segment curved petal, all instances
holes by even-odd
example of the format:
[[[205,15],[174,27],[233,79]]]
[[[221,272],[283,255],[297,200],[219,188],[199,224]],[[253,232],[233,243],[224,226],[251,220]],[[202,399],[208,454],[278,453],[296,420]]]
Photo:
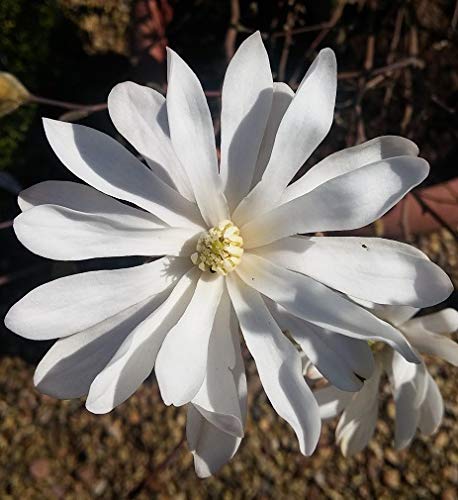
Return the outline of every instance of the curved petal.
[[[223,466],[230,461],[235,454],[241,442],[241,438],[235,436],[227,433],[214,426],[207,420],[202,415],[192,404],[189,404],[187,412],[186,434],[189,448],[193,455],[196,473],[199,478],[206,478],[216,473]]]
[[[458,344],[445,335],[453,332],[458,329],[458,312],[450,308],[432,314],[413,319],[402,325],[402,330],[410,341],[420,352],[437,356],[445,360],[455,366],[458,366]]]
[[[425,179],[429,171],[429,167],[426,161],[420,158],[405,156],[385,160],[347,173],[323,183],[312,191],[255,218],[241,228],[246,248],[252,248],[270,243],[281,238],[299,233],[311,233],[319,231],[337,231],[357,229],[370,224],[383,215],[391,208],[409,191]],[[240,226],[238,219],[233,219]]]
[[[11,308],[5,318],[5,325],[18,335],[35,340],[44,340],[68,336],[87,329],[117,314],[134,305],[167,289],[183,274],[191,267],[188,259],[179,259],[163,258],[150,263],[125,269],[94,271],[63,277],[40,286],[31,291]]]
[[[326,420],[334,418],[342,412],[351,401],[354,395],[352,392],[343,391],[331,385],[314,391],[314,395],[319,406],[321,419]]]
[[[332,154],[315,165],[309,170],[298,180],[286,188],[281,199],[282,203],[285,203],[312,190],[316,187],[331,179],[343,174],[367,165],[386,159],[399,156],[418,156],[419,150],[417,146],[410,140],[399,136],[382,136]]]
[[[180,227],[195,226],[202,227],[202,221],[195,204],[184,198],[172,188],[160,179],[119,143],[111,137],[96,130],[80,125],[73,124],[47,119],[43,119],[44,127],[47,138],[54,152],[65,166],[78,177],[103,193],[134,204],[155,215],[168,224]]]
[[[221,162],[220,169],[229,206],[232,210],[248,192],[250,188],[262,139],[272,104],[273,84],[268,56],[263,44],[259,30],[241,44],[228,66],[224,80],[222,91],[221,131]]]
[[[427,384],[428,384],[426,396],[424,401],[420,408],[420,418],[419,416],[418,426],[421,432],[426,435],[431,435],[437,431],[442,421],[444,413],[444,403],[441,394],[437,385],[429,373],[427,375]]]
[[[371,350],[367,342],[358,340],[323,329],[287,313],[282,307],[278,306],[277,310],[273,314],[281,327],[287,329],[293,338],[299,345],[306,355],[319,371],[331,384],[344,391],[357,391],[362,388],[363,380],[371,377],[374,367],[374,362]]]
[[[149,298],[109,318],[86,330],[58,340],[51,348],[37,366],[34,376],[34,384],[41,393],[61,399],[70,399],[85,396],[89,391],[90,386],[94,379],[106,366],[119,347],[132,330],[138,326],[165,298],[164,292],[152,298]]]
[[[108,109],[111,119],[119,133],[125,137],[145,159],[148,165],[155,174],[165,182],[174,187],[186,198],[193,202],[194,196],[186,172],[176,156],[171,142],[170,137],[165,97],[155,90],[146,86],[139,85],[133,82],[127,81],[114,86],[108,97]]]
[[[364,383],[363,389],[354,395],[352,399],[346,407],[339,421],[336,431],[336,440],[344,456],[348,457],[353,455],[364,449],[368,444],[374,432],[378,415],[378,396],[381,373],[381,366],[377,363],[376,368],[372,377]]]
[[[411,320],[403,326],[413,330],[416,328],[435,333],[439,335],[449,334],[458,330],[458,311],[451,308],[447,308],[437,312],[422,316]]]
[[[79,260],[106,257],[141,255],[148,256],[168,255],[177,256],[188,256],[193,253],[200,230],[189,228],[173,228],[166,226],[160,227],[142,218],[138,218],[132,215],[121,215],[109,213],[90,214],[54,205],[41,205],[20,214],[14,221],[14,229],[17,237],[25,247],[36,254],[55,260]]]
[[[176,153],[187,174],[202,216],[208,225],[213,226],[228,218],[229,213],[222,186],[221,177],[219,176],[213,125],[207,102],[201,85],[196,75],[174,51],[167,49],[168,73],[168,87],[166,101],[171,140]]]
[[[390,377],[396,409],[395,430],[395,445],[396,449],[402,449],[408,446],[414,437],[419,420],[420,414],[420,408],[424,401],[427,393],[428,384],[427,371],[424,363],[417,364],[407,363],[404,358],[393,352]]]
[[[359,303],[369,310],[375,315],[384,321],[388,322],[394,326],[399,328],[410,319],[421,309],[417,308],[405,306],[384,305],[372,303],[351,297],[355,302]]]
[[[283,191],[299,169],[323,140],[331,127],[333,119],[337,81],[337,67],[335,53],[328,48],[321,51],[304,77],[291,103],[286,111],[278,129],[269,162],[265,170],[261,181],[245,199],[238,205],[233,218],[238,224],[242,224],[251,219],[253,213],[263,213],[279,200]]]
[[[235,365],[236,352],[231,331],[231,304],[227,292],[224,292],[215,319],[208,349],[208,357],[206,375],[203,383],[195,397],[193,398],[192,403],[207,420],[220,430],[238,437],[244,437],[244,426],[237,387],[237,383],[231,370]]]
[[[453,290],[453,285],[447,275],[422,252],[411,246],[403,243],[377,238],[349,237],[291,237],[257,249],[256,253],[284,267],[307,275],[333,288],[351,296],[381,304],[399,304],[417,307],[426,307],[445,300]]]
[[[361,340],[379,340],[390,345],[410,361],[418,362],[418,358],[407,341],[399,331],[376,317],[361,307],[309,277],[283,268],[267,260],[253,254],[246,253],[236,271],[246,284],[254,288],[285,308],[291,314],[316,325]]]
[[[306,455],[310,455],[314,450],[317,444],[321,427],[318,406],[311,391],[302,375],[302,365],[299,353],[282,333],[269,312],[260,294],[240,281],[235,275],[231,274],[227,279],[228,290],[247,346],[254,359],[265,392],[276,412],[291,425],[297,436],[301,452]]]
[[[69,181],[44,181],[22,191],[18,197],[18,204],[22,212],[41,205],[57,205],[72,210],[84,212],[90,214],[108,213],[119,216],[145,220],[159,228],[165,226],[163,222],[150,213],[127,205],[87,185]]]
[[[255,172],[253,178],[252,187],[256,185],[260,180],[270,159],[276,135],[282,119],[294,96],[294,92],[286,83],[280,82],[273,82],[273,94],[272,105],[262,140],[256,165]]]
[[[121,404],[131,396],[151,373],[156,359],[157,354],[165,337],[169,331],[179,320],[189,303],[198,275],[198,270],[194,268],[184,276],[179,281],[165,301],[130,333],[120,346],[105,368],[98,375],[91,384],[86,404],[86,408],[93,413],[100,414],[108,413]]]
[[[211,334],[224,288],[224,278],[220,276],[215,276],[202,273],[190,303],[181,317],[167,335],[163,342],[157,357],[155,370],[162,398],[165,404],[179,406],[191,401],[196,395],[203,383],[207,371],[208,348]]]

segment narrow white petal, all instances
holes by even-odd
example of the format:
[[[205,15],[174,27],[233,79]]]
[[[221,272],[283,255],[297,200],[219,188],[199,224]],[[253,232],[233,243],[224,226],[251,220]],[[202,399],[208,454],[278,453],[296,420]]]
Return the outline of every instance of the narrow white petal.
[[[160,227],[156,224],[134,215],[115,214],[109,212],[94,214],[77,211],[55,205],[41,205],[20,214],[14,221],[14,230],[20,242],[31,251],[41,256],[57,260],[80,260],[94,258],[137,255],[150,256],[170,255],[175,256],[189,256],[195,249],[196,242],[200,231],[195,228],[173,228],[166,226]]]
[[[421,432],[426,435],[431,435],[437,431],[442,421],[444,413],[444,403],[441,394],[437,385],[429,373],[427,375],[427,380],[428,386],[426,396],[424,401],[420,408],[420,416],[418,426]]]
[[[409,363],[397,353],[393,353],[390,377],[396,409],[395,432],[395,448],[402,449],[408,446],[414,437],[419,420],[420,414],[420,408],[424,401],[427,393],[428,384],[427,371],[424,363],[416,364]]]
[[[166,101],[171,140],[176,153],[187,174],[202,216],[208,225],[212,226],[228,218],[228,210],[218,169],[214,131],[210,111],[201,85],[197,77],[185,62],[172,49],[167,49],[168,63],[168,87]]]
[[[288,330],[295,342],[297,342],[306,355],[319,371],[331,384],[344,391],[357,391],[362,388],[363,380],[371,377],[374,367],[374,362],[371,350],[367,342],[351,338],[319,327],[287,313],[282,307],[278,306],[277,311],[272,313],[281,327]]]
[[[316,187],[331,179],[348,172],[379,161],[390,158],[400,156],[418,156],[419,151],[417,146],[411,140],[398,136],[383,136],[368,141],[359,145],[342,150],[332,154],[316,164],[309,170],[298,180],[286,188],[280,200],[284,203],[313,190]]]
[[[354,455],[365,448],[371,439],[374,432],[378,415],[378,396],[381,373],[381,366],[377,363],[376,368],[372,377],[364,383],[363,389],[354,395],[351,401],[347,404],[336,429],[336,440],[341,449],[342,453],[347,457]]]
[[[150,374],[153,368],[159,348],[168,332],[179,320],[190,301],[198,276],[198,270],[194,268],[184,276],[180,280],[165,301],[130,333],[120,346],[106,367],[98,375],[91,384],[86,404],[86,408],[93,413],[100,414],[107,413],[130,397]]]
[[[195,468],[197,476],[201,478],[206,478],[216,473],[223,466],[230,461],[235,454],[241,442],[241,438],[236,437],[221,430],[213,425],[207,420],[202,415],[192,404],[189,404],[187,412],[186,434],[189,448],[193,455]]]
[[[137,327],[165,298],[166,291],[151,299],[147,299],[83,331],[58,340],[46,354],[37,367],[34,376],[34,383],[39,391],[50,396],[62,399],[69,399],[81,397],[87,395],[90,386],[95,377],[104,369],[121,344],[133,329]]]
[[[425,315],[418,318],[415,318],[403,326],[411,329],[420,328],[440,335],[449,334],[458,330],[458,311],[452,308],[448,308],[431,314]]]
[[[406,306],[382,305],[360,300],[353,297],[351,298],[365,307],[378,317],[383,320],[388,322],[394,326],[400,327],[415,315],[420,309],[412,307]]]
[[[306,455],[310,455],[316,447],[321,429],[318,406],[315,399],[302,374],[302,365],[299,353],[282,333],[269,312],[260,294],[240,281],[233,273],[227,279],[229,293],[247,346],[255,361],[259,375],[265,392],[276,412],[289,423],[297,435],[301,452]]]
[[[259,216],[255,216],[256,212],[252,212],[250,217],[252,220],[241,228],[246,248],[250,248],[265,245],[281,238],[299,233],[311,233],[319,231],[337,231],[357,229],[370,224],[383,215],[391,208],[409,191],[425,179],[429,171],[429,166],[425,160],[414,157],[405,156],[385,160],[347,173],[323,183],[310,192]],[[232,219],[240,226],[236,217]]]
[[[206,273],[201,275],[192,298],[184,313],[167,335],[163,342],[157,357],[155,370],[161,394],[165,404],[179,406],[191,401],[195,396],[204,382],[207,368],[208,350],[211,333],[224,288],[224,278],[220,276],[209,275]]]
[[[116,270],[92,271],[60,278],[35,288],[13,306],[9,311],[5,319],[5,325],[11,330],[21,336],[35,340],[42,340],[63,337],[85,330],[130,307],[169,288],[175,281],[191,267],[189,259],[179,259],[163,258],[153,262],[130,268]]]
[[[233,218],[241,225],[251,218],[253,213],[260,213],[264,212],[277,203],[283,191],[300,168],[326,136],[332,124],[334,112],[337,80],[337,68],[335,54],[330,48],[321,51],[304,77],[291,103],[285,113],[278,129],[269,162],[266,168],[261,181],[237,208]]]
[[[379,340],[390,345],[408,359],[414,362],[418,362],[418,358],[405,338],[399,331],[356,304],[318,282],[306,276],[283,268],[265,259],[250,253],[245,253],[241,264],[237,267],[236,272],[246,283],[282,306],[290,313],[323,328],[362,340]]]
[[[449,308],[432,314],[413,319],[402,325],[402,330],[413,345],[421,352],[437,356],[458,367],[458,344],[445,335],[458,330],[458,311]]]
[[[423,253],[410,245],[394,241],[377,238],[349,237],[290,237],[256,249],[256,253],[284,267],[307,275],[333,288],[351,296],[381,304],[399,304],[420,307],[426,307],[445,300],[453,290],[453,286],[447,275]]]
[[[208,349],[207,369],[204,381],[197,394],[193,399],[192,403],[210,423],[227,433],[240,437],[244,435],[242,416],[236,381],[231,370],[234,366],[235,360],[235,350],[231,328],[231,305],[228,294],[224,291],[215,319]]]
[[[294,92],[286,83],[280,82],[273,82],[273,94],[272,105],[264,134],[260,148],[253,179],[252,187],[256,185],[260,180],[270,159],[276,135],[282,119],[294,96]]]
[[[96,130],[80,125],[72,124],[48,119],[44,119],[44,129],[49,142],[56,155],[68,169],[78,177],[103,193],[134,204],[155,215],[168,224],[173,226],[184,227],[191,225],[202,226],[202,221],[195,204],[187,200],[159,178],[118,142],[111,137]]]
[[[146,86],[139,85],[133,82],[127,81],[114,86],[108,97],[108,109],[112,120],[119,133],[125,137],[136,149],[146,161],[151,170],[160,178],[179,191],[183,196],[192,201],[194,197],[186,172],[176,156],[171,142],[170,137],[165,97],[155,90]]]
[[[251,185],[261,142],[272,105],[273,84],[269,61],[260,33],[257,31],[241,44],[228,66],[224,80],[222,91],[221,131],[221,174],[225,187],[225,191],[229,206],[232,210],[248,192]]]
[[[331,385],[314,391],[314,395],[319,406],[321,419],[326,420],[334,418],[342,412],[350,402],[354,395],[352,392],[343,391]]]
[[[22,191],[18,197],[18,204],[21,210],[26,211],[37,206],[44,205],[56,205],[73,210],[91,214],[108,213],[124,217],[132,217],[136,219],[142,218],[158,228],[166,226],[162,221],[150,213],[125,204],[87,185],[69,181],[51,181],[42,182],[34,185]]]

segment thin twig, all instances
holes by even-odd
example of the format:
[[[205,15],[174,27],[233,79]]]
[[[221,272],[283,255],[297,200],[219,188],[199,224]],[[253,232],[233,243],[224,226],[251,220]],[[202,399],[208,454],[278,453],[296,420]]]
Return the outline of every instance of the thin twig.
[[[231,15],[230,24],[226,34],[225,44],[225,48],[226,60],[229,61],[233,56],[235,52],[235,45],[239,29],[240,11],[240,6],[238,0],[231,0]]]
[[[0,222],[0,230],[3,229],[9,228],[13,226],[13,220],[7,220],[9,221]]]
[[[324,26],[315,38],[311,44],[308,48],[304,56],[304,60],[308,60],[310,56],[316,49],[328,34],[335,26],[342,16],[343,12],[346,2],[340,1],[334,11],[330,19]],[[293,86],[297,84],[299,77],[302,71],[302,64],[298,64],[295,69],[289,81],[289,85]]]
[[[430,206],[425,200],[421,198],[419,194],[414,191],[410,192],[414,198],[422,208],[424,213],[429,213],[440,225],[444,227],[449,231],[456,241],[458,241],[458,231],[452,227],[433,209]]]
[[[57,100],[34,95],[30,95],[29,102],[39,104],[48,105],[70,110],[83,110],[91,112],[101,111],[108,108],[106,103],[91,104],[90,105]]]

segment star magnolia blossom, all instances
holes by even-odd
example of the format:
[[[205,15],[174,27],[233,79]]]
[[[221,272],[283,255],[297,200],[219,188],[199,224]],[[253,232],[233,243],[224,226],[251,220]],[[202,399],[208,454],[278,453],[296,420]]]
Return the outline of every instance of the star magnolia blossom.
[[[360,451],[367,446],[374,432],[378,415],[378,403],[380,379],[384,372],[388,376],[396,407],[395,434],[395,448],[400,449],[406,448],[411,442],[418,427],[424,435],[432,435],[441,424],[444,408],[442,397],[436,384],[423,361],[419,364],[410,363],[386,345],[385,345],[375,353],[375,369],[372,376],[364,382],[364,387],[357,393],[345,392],[331,385],[315,392],[323,419],[333,418],[342,412],[336,431],[336,440],[345,456],[350,456]],[[458,367],[458,345],[446,335],[458,330],[458,312],[453,309],[446,309],[439,312],[412,319],[418,309],[407,307],[379,306],[373,311],[378,315],[395,326],[411,343],[420,352],[440,357],[453,365]]]
[[[166,99],[154,90],[128,82],[115,86],[108,99],[109,113],[116,128],[144,158],[147,166],[109,136],[85,127],[46,119],[43,126],[52,148],[65,166],[92,187],[71,182],[45,182],[24,191],[18,199],[22,212],[13,224],[19,240],[34,253],[53,259],[70,260],[120,256],[163,256],[157,260],[126,269],[89,272],[57,279],[32,291],[8,311],[5,324],[17,334],[36,340],[60,338],[39,364],[34,381],[40,391],[63,399],[87,395],[86,408],[95,413],[106,413],[130,397],[154,369],[164,403],[178,405],[188,404],[188,437],[199,475],[208,475],[233,455],[244,432],[246,384],[238,334],[240,328],[267,395],[276,411],[294,428],[303,454],[311,454],[320,434],[319,408],[302,375],[300,354],[278,327],[266,302],[267,298],[298,318],[338,332],[341,351],[353,357],[356,343],[372,339],[386,342],[410,361],[418,360],[409,343],[399,331],[343,296],[341,292],[375,302],[421,307],[442,301],[452,291],[448,277],[419,251],[406,245],[381,239],[318,237],[295,237],[299,233],[356,229],[377,220],[428,175],[428,165],[411,141],[398,137],[382,137],[331,155],[289,186],[295,174],[325,137],[332,124],[337,81],[335,54],[329,49],[322,50],[295,93],[284,83],[273,83],[268,58],[258,32],[243,42],[227,69],[222,92],[221,137],[221,160],[218,166],[212,120],[204,92],[195,74],[176,53],[168,49],[168,87]]]

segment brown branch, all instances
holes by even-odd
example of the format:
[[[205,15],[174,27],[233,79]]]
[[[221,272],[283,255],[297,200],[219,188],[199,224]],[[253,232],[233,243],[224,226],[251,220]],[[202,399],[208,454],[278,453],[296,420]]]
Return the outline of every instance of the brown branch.
[[[233,56],[235,52],[235,47],[237,36],[239,30],[240,10],[239,0],[231,0],[231,13],[230,24],[226,34],[225,45],[224,43],[225,48],[226,60],[229,61]]]
[[[108,108],[106,103],[93,104],[89,105],[58,100],[46,98],[39,96],[34,95],[30,95],[29,100],[30,103],[33,103],[58,107],[70,110],[78,110],[92,112],[100,111]]]
[[[334,11],[330,19],[321,30],[308,48],[304,56],[304,60],[308,60],[310,56],[316,49],[328,34],[335,26],[340,19],[343,13],[344,8],[346,3],[345,1],[340,1]],[[297,84],[300,75],[302,71],[302,64],[298,64],[291,77],[289,81],[290,86],[298,85]]]
[[[441,226],[445,228],[449,231],[456,241],[458,241],[458,231],[452,227],[433,209],[430,206],[417,192],[413,191],[411,193],[413,197],[421,207],[424,213],[429,213]]]

